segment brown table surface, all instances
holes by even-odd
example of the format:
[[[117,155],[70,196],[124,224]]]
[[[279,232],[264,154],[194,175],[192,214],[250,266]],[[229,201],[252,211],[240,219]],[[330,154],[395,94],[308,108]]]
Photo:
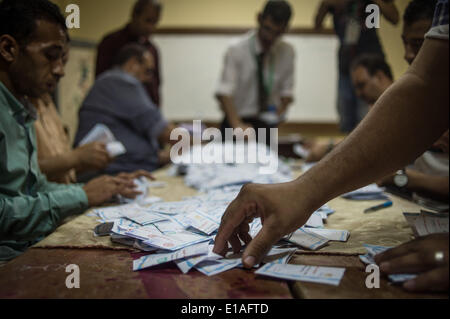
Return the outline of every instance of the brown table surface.
[[[346,244],[334,243],[330,248],[314,253],[299,252],[292,258],[291,263],[306,265],[338,267],[345,267],[346,271],[343,279],[338,287],[304,282],[290,282],[254,275],[254,271],[234,269],[209,278],[195,270],[186,275],[182,274],[173,263],[137,272],[132,272],[132,260],[140,255],[124,250],[114,250],[110,247],[77,249],[70,246],[60,247],[34,247],[18,258],[0,267],[0,298],[78,298],[173,299],[313,299],[357,298],[361,299],[384,298],[448,298],[448,294],[411,294],[403,291],[401,287],[390,285],[387,280],[381,279],[381,289],[368,289],[365,285],[367,274],[354,249],[346,250]],[[347,215],[347,205],[353,205],[357,212],[364,207],[364,203],[347,203],[339,199],[335,202],[343,207],[330,218],[330,225],[342,225],[341,219],[352,218],[356,221],[367,218],[354,224],[349,224],[353,243],[358,244],[379,232],[380,226],[372,221],[377,215],[367,216],[360,214]],[[196,195],[195,191],[186,187],[180,178],[167,177],[164,172],[158,172],[157,177],[170,185],[170,193],[167,189],[154,190],[152,195],[161,196],[167,201],[180,200],[182,196]],[[80,269],[80,289],[68,289],[65,284],[67,276],[66,267],[71,264],[77,264]],[[415,209],[415,206],[395,199],[403,209]],[[393,232],[391,237],[395,238],[394,233],[401,233],[402,227],[397,225],[388,232]],[[390,246],[397,241],[387,238],[381,241]],[[388,220],[390,210],[386,210],[383,216]],[[397,223],[399,219],[391,219],[390,224]],[[67,234],[60,230],[58,235]],[[409,239],[403,235],[402,241]],[[402,218],[401,223],[406,224]]]

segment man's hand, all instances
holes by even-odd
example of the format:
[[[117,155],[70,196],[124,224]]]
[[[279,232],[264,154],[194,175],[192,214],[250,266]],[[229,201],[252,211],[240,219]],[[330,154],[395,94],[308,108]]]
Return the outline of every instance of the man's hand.
[[[137,170],[137,171],[130,173],[121,173],[116,176],[119,178],[133,181],[134,180],[137,178],[141,177],[145,177],[151,180],[155,180],[154,176],[149,172],[145,170]]]
[[[87,144],[79,147],[74,150],[74,155],[76,163],[75,167],[77,171],[100,170],[104,169],[110,162],[112,160],[107,152],[105,144],[97,142]]]
[[[290,183],[285,184],[267,185],[248,184],[244,186],[238,196],[230,205],[227,209],[224,215],[217,235],[215,241],[214,252],[221,255],[225,255],[228,249],[228,241],[231,245],[234,253],[239,252],[242,247],[239,238],[248,245],[243,255],[242,260],[245,267],[250,268],[261,261],[276,242],[286,235],[303,226],[309,217],[307,214],[301,214],[297,207],[300,201],[296,188]],[[262,230],[253,240],[249,234],[249,225],[254,219],[260,217],[263,225]]]
[[[449,285],[449,234],[435,234],[426,237],[422,237],[380,254],[375,257],[375,261],[379,265],[382,272],[388,274],[396,274],[419,273],[418,277],[405,283],[403,287],[407,290],[415,292],[426,291],[433,291],[437,292],[448,291]]]
[[[119,194],[127,198],[134,198],[142,193],[135,191],[135,185],[132,180],[116,177],[106,176],[102,176],[92,180],[83,187],[83,188],[88,198],[88,202],[90,207],[99,206],[110,200],[115,196]]]

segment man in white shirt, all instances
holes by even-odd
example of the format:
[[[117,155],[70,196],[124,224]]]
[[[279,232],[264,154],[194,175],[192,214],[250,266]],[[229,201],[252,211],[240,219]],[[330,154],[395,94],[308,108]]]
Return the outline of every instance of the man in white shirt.
[[[226,52],[223,71],[216,93],[225,117],[222,128],[241,128],[245,130],[250,127],[256,128],[265,128],[276,127],[286,112],[289,105],[293,102],[294,64],[295,53],[292,46],[279,38],[287,31],[292,12],[291,7],[286,1],[278,0],[271,0],[266,3],[263,12],[258,15],[259,29],[251,31],[230,46]]]

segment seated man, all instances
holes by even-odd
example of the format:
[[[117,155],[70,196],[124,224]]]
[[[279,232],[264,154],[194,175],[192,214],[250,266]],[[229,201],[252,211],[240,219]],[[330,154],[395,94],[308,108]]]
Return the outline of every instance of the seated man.
[[[74,149],[70,147],[69,140],[57,111],[50,95],[51,91],[38,98],[29,99],[37,111],[37,118],[35,125],[38,153],[38,160],[41,171],[46,175],[48,180],[54,182],[68,184],[77,182],[76,174],[93,169],[99,170],[105,168],[111,160],[104,144],[96,142]],[[64,65],[68,61],[69,47],[68,45],[64,57]]]
[[[153,56],[143,47],[137,44],[129,44],[120,50],[117,56],[114,69],[104,72],[97,80],[85,99],[79,113],[79,125],[75,140],[75,146],[83,139],[96,124],[101,123],[107,126],[113,134],[125,147],[127,153],[117,157],[104,171],[109,174],[114,174],[120,172],[131,172],[138,169],[153,171],[168,163],[169,159],[166,152],[160,151],[160,147],[170,142],[170,134],[174,127],[165,120],[158,109],[147,95],[144,84],[151,81],[154,70]]]
[[[55,88],[59,78],[63,75],[63,52],[68,40],[68,36],[64,18],[57,6],[46,0],[3,0],[0,5],[0,228],[0,261],[7,261],[17,256],[56,229],[61,222],[70,215],[82,213],[89,207],[101,205],[119,194],[128,197],[135,197],[137,193],[131,180],[117,177],[103,176],[85,185],[64,185],[49,183],[39,169],[36,148],[36,136],[33,123],[36,117],[36,111],[26,98],[36,98]]]

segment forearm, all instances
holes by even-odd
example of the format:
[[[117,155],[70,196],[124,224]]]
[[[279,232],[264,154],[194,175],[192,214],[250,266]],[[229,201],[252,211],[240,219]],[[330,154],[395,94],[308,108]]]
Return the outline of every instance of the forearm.
[[[408,182],[407,188],[412,191],[421,192],[436,196],[440,198],[449,198],[449,178],[445,176],[434,176],[425,174],[417,171],[411,170],[407,170]]]
[[[59,190],[55,190],[50,192],[40,192],[35,196],[1,197],[0,202],[0,237],[5,240],[15,240],[32,241],[39,237],[44,236],[53,231],[63,219],[71,215],[83,212],[88,206],[87,196],[80,186],[62,186]]]
[[[75,152],[72,151],[67,153],[49,157],[38,159],[39,165],[41,170],[45,175],[50,176],[61,174],[69,171],[77,167],[77,158]]]
[[[324,3],[322,3],[319,8],[315,18],[314,24],[316,29],[321,29],[323,25],[323,22],[329,10],[329,7]]]
[[[394,1],[392,0],[389,1],[385,0],[373,0],[373,2],[379,6],[382,15],[390,22],[395,25],[397,25],[399,21],[399,13]]]
[[[232,99],[232,97],[226,96],[219,96],[218,99],[220,103],[220,105],[229,123],[233,128],[239,126],[242,121],[241,117],[237,114],[236,108]]]
[[[421,53],[412,68],[381,97],[357,129],[321,162],[296,181],[297,186],[300,191],[308,193],[306,201],[312,201],[305,206],[316,208],[331,199],[341,194],[366,185],[390,173],[412,161],[421,154],[448,129],[448,43],[436,41],[426,42],[423,47],[429,53],[425,56]],[[438,47],[442,45],[447,47]]]

